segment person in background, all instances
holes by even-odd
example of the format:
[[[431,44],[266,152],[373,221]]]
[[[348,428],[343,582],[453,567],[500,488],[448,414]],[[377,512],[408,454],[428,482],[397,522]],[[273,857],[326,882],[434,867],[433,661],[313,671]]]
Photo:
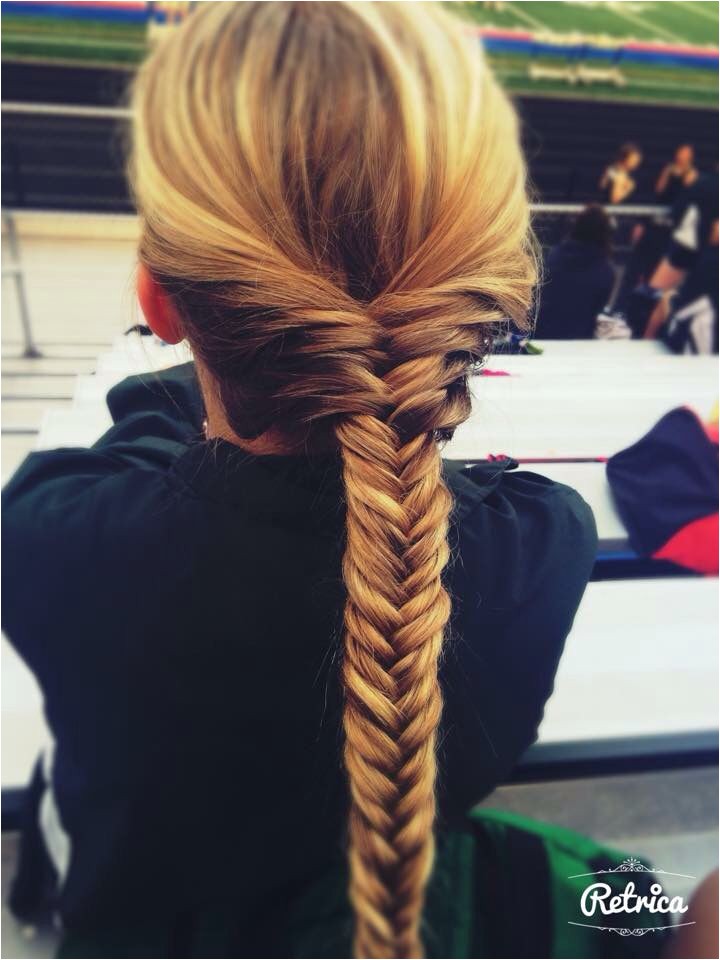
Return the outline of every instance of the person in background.
[[[664,167],[655,185],[655,191],[658,201],[669,205],[675,202],[683,188],[688,187],[697,180],[699,173],[695,165],[695,158],[694,147],[690,144],[680,144],[674,154],[673,161]]]
[[[546,263],[546,278],[541,291],[535,333],[537,339],[587,339],[593,336],[596,318],[608,301],[614,285],[615,273],[611,261],[612,226],[608,217],[600,205],[592,205],[585,208],[575,221],[567,238],[551,250]]]
[[[632,247],[613,306],[613,311],[624,315],[627,309],[629,297],[638,284],[647,283],[667,250],[671,239],[677,209],[691,193],[691,189],[698,179],[699,173],[695,165],[694,147],[689,144],[681,144],[676,149],[672,161],[664,166],[656,182],[655,191],[658,202],[671,209],[660,212],[645,224],[637,223],[632,231]]]
[[[679,192],[673,204],[672,213],[673,228],[668,249],[649,281],[652,287],[663,290],[677,287],[697,265],[708,247],[717,246],[718,194],[718,171],[699,175]]]
[[[673,229],[667,251],[654,272],[645,291],[640,291],[637,298],[635,328],[642,331],[644,339],[653,339],[660,335],[673,314],[706,297],[714,314],[712,326],[717,328],[718,186],[718,172],[698,175],[692,183],[680,192],[673,206]],[[655,300],[655,305],[643,325],[643,299],[646,304]],[[712,350],[716,349],[717,337],[716,331],[712,336],[713,343]]]
[[[661,337],[674,352],[718,353],[718,321],[719,317],[718,300],[718,222],[716,218],[711,225],[707,243],[700,253],[698,260],[682,281],[675,291],[661,293],[643,334],[645,340]],[[674,268],[670,262],[664,262],[667,277]]]
[[[641,150],[636,143],[626,143],[619,148],[615,160],[604,171],[598,183],[603,203],[615,205],[620,204],[629,198],[636,188],[636,182],[632,175],[639,168],[643,158]]]

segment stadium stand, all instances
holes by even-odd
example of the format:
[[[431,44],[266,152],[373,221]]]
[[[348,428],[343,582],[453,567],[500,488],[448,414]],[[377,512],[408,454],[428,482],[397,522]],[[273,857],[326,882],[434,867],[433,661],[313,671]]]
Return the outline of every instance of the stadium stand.
[[[2,140],[2,205],[15,208],[58,209],[117,212],[132,210],[123,172],[124,122],[123,117],[103,112],[109,108],[120,110],[130,75],[126,70],[3,63],[2,70],[3,93]],[[679,142],[694,143],[699,169],[711,170],[717,162],[718,110],[630,103],[588,102],[571,99],[523,96],[515,99],[522,119],[529,168],[537,199],[546,202],[583,202],[598,200],[597,180],[619,144],[631,138],[641,145],[644,155],[633,203],[653,203],[653,182]],[[101,108],[98,113],[64,111],[64,106]],[[35,113],[43,103],[54,107],[57,112]]]
[[[545,201],[583,201],[600,199],[597,184],[601,171],[621,143],[632,140],[642,147],[644,159],[638,174],[638,187],[632,198],[634,203],[652,203],[655,199],[653,187],[658,174],[678,143],[689,142],[695,145],[698,165],[701,170],[711,170],[717,161],[718,111],[654,105],[594,102],[590,104],[571,99],[563,100],[535,97],[518,98],[519,110],[524,123],[526,148],[532,177],[540,197]]]

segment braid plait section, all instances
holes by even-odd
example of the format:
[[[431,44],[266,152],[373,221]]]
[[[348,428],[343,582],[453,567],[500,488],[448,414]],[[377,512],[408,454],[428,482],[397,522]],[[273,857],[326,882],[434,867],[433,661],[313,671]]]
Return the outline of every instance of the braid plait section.
[[[343,455],[347,510],[347,541],[343,570],[347,593],[343,677],[345,696],[345,762],[350,784],[350,895],[356,918],[355,957],[423,957],[420,929],[425,889],[433,864],[436,772],[435,745],[442,704],[437,668],[451,603],[441,580],[449,555],[447,536],[452,500],[443,480],[437,438],[467,417],[468,401],[465,379],[472,352],[478,350],[478,330],[454,330],[448,355],[448,339],[437,320],[428,337],[415,338],[404,309],[405,326],[387,313],[384,319],[385,342],[405,358],[400,362],[388,362],[377,384],[376,395],[385,389],[384,416],[356,415],[344,419],[336,429]]]

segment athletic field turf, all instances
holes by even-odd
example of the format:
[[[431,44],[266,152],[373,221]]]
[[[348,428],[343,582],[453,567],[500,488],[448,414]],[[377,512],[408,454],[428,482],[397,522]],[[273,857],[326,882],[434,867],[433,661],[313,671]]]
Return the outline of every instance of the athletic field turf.
[[[602,35],[620,40],[630,39],[717,47],[718,37],[718,4],[712,0],[639,0],[597,1],[536,0],[532,2],[453,2],[446,5],[481,26],[545,33]],[[2,56],[11,59],[132,66],[142,59],[146,50],[146,32],[144,24],[84,19],[67,19],[13,14],[11,3],[3,3],[2,28]],[[559,79],[532,80],[528,74],[530,58],[527,54],[503,52],[489,55],[504,84],[513,91],[527,93],[549,93],[603,99],[637,99],[711,106],[717,104],[717,71],[646,64],[619,64],[627,85],[617,88],[608,83],[597,83],[579,88]],[[541,57],[542,66],[563,66],[563,59]]]
[[[478,3],[458,3],[451,6],[464,7],[472,17],[481,23],[499,27],[518,28],[536,31],[551,30],[561,33],[577,31],[586,34],[606,34],[615,37],[717,46],[718,26],[718,4],[709,0],[689,0],[682,2],[639,0],[619,0],[615,2],[563,2],[559,0],[536,0],[536,2]]]

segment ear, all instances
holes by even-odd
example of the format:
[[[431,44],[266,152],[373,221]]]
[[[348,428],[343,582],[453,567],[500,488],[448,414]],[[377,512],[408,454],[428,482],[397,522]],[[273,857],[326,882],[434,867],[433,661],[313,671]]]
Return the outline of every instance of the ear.
[[[176,309],[168,296],[144,264],[140,263],[138,267],[137,278],[137,294],[143,314],[152,331],[160,338],[170,344],[177,344],[184,339],[181,322]]]

